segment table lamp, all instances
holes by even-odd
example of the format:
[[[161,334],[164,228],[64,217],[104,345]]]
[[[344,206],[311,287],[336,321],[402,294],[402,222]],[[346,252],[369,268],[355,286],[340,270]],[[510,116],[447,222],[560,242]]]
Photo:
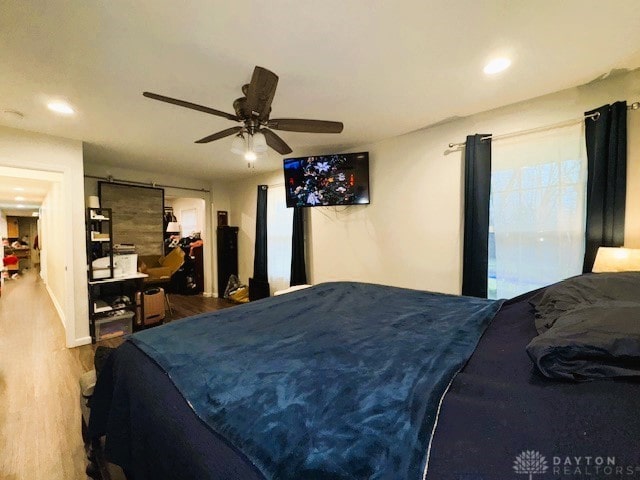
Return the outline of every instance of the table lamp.
[[[612,272],[635,271],[640,271],[640,249],[634,249],[619,247],[599,247],[593,267],[591,271],[595,273]]]

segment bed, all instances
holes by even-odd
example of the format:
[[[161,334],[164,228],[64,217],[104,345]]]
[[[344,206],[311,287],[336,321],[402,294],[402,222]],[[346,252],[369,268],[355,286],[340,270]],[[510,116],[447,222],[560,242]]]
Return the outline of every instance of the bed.
[[[553,303],[558,327],[536,317],[530,301],[549,308],[548,289],[533,292],[505,303],[360,283],[334,282],[214,313],[204,314],[133,335],[109,358],[98,380],[91,403],[90,436],[106,435],[105,454],[133,479],[338,479],[342,478],[487,480],[551,474],[560,479],[599,474],[640,476],[640,449],[634,448],[640,435],[640,398],[635,359],[624,356],[625,375],[618,375],[621,362],[598,359],[607,367],[591,372],[591,365],[572,379],[563,378],[571,362],[556,361],[562,368],[545,370],[550,341],[531,347],[540,330],[575,329],[579,321],[564,319],[590,302],[594,286],[577,285],[584,294],[568,301]],[[603,302],[623,302],[623,308],[633,308],[635,290],[619,301],[609,288]],[[550,378],[545,377],[529,356],[541,353],[539,362]],[[625,280],[640,288],[640,275]],[[617,374],[615,379],[605,378],[612,368]]]

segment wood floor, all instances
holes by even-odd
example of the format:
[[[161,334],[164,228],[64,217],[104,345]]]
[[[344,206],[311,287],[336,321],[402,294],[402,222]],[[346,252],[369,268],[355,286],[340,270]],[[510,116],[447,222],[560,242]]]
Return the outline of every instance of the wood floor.
[[[65,480],[86,479],[84,472],[86,463],[81,433],[78,378],[84,372],[93,368],[93,354],[96,344],[72,349],[65,348],[64,330],[43,284],[34,271],[16,280],[6,282],[0,300],[0,480]],[[194,296],[171,295],[174,314],[170,320],[233,305],[224,300]],[[113,339],[102,343],[113,346],[121,343],[122,339]]]

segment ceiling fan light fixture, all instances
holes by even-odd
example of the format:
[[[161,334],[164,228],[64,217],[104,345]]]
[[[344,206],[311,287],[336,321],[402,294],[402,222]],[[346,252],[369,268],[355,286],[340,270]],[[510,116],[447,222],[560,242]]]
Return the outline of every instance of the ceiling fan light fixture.
[[[253,151],[257,153],[262,153],[267,151],[268,147],[265,137],[263,133],[258,131],[253,134]]]
[[[244,136],[242,134],[238,134],[234,139],[232,143],[231,150],[231,152],[239,155],[243,155],[245,152],[246,148]]]
[[[244,154],[244,156],[245,160],[250,161],[255,161],[257,158],[257,156],[255,152],[251,150],[247,150]]]

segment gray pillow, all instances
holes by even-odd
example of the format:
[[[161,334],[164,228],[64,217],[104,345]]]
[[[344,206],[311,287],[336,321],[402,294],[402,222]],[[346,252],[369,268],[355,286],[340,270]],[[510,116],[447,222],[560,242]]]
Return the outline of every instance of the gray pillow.
[[[537,331],[541,334],[553,326],[557,319],[565,313],[577,308],[592,305],[605,300],[609,301],[614,300],[636,302],[640,307],[640,272],[617,272],[609,273],[586,274],[570,278],[547,288],[528,301],[535,309],[535,323]]]
[[[633,302],[604,300],[591,305],[584,305],[559,315],[551,328],[531,341],[527,347],[527,352],[539,371],[546,377],[582,381],[606,378],[627,377],[640,377],[640,304]]]

